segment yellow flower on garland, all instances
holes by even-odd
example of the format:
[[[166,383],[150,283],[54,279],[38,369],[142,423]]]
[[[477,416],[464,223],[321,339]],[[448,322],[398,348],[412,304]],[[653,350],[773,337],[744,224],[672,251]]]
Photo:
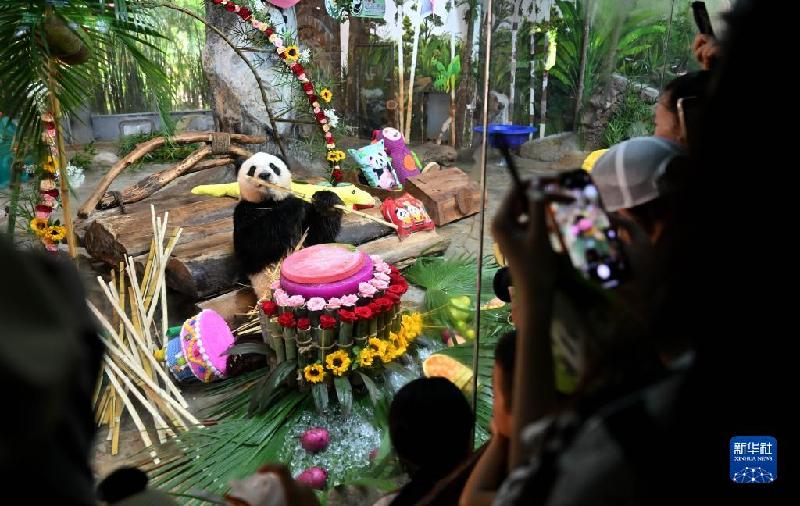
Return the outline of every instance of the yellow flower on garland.
[[[332,353],[325,358],[327,368],[336,376],[342,376],[348,369],[351,363],[351,360],[347,352],[339,350],[333,353]]]
[[[285,51],[286,61],[290,62],[294,61],[298,59],[300,54],[299,49],[296,45],[291,45],[287,47],[286,46]]]
[[[48,156],[46,161],[43,165],[43,169],[47,172],[51,174],[55,174],[57,169],[55,161],[52,156]]]
[[[325,373],[322,364],[313,364],[305,367],[304,370],[304,376],[307,382],[315,384],[324,381]]]
[[[347,157],[346,156],[343,151],[339,150],[332,150],[328,152],[327,156],[327,160],[332,163],[335,163],[343,160]]]
[[[54,243],[57,243],[64,239],[66,235],[66,228],[62,226],[51,226],[47,228],[44,237],[45,237]]]
[[[366,347],[361,350],[358,356],[358,363],[360,367],[368,367],[372,366],[375,356],[378,355],[372,347]]]
[[[327,88],[325,88],[320,91],[319,96],[320,98],[326,102],[330,102],[332,99],[333,95],[331,91]]]
[[[48,229],[49,225],[47,220],[42,218],[33,218],[30,222],[30,226],[32,230],[36,233],[36,235],[41,237],[45,235]]]

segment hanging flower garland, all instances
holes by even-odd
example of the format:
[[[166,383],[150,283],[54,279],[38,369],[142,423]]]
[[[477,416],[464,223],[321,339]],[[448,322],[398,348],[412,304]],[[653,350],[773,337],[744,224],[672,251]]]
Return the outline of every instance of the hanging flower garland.
[[[332,109],[322,110],[320,103],[320,99],[327,103],[332,99],[332,93],[326,88],[317,95],[314,85],[305,72],[300,60],[307,60],[308,56],[295,45],[285,46],[282,39],[270,23],[258,20],[253,15],[252,11],[229,0],[213,0],[214,4],[238,15],[243,21],[251,24],[254,28],[262,33],[275,48],[276,52],[301,84],[312,109],[313,113],[323,132],[328,153],[325,159],[329,162],[331,183],[335,184],[341,181],[343,176],[340,165],[341,161],[345,159],[344,152],[336,149],[334,137],[331,131],[339,121]]]
[[[58,251],[58,246],[65,238],[67,231],[65,227],[60,225],[60,221],[50,222],[50,217],[54,210],[59,204],[59,191],[57,187],[56,180],[58,173],[58,151],[56,141],[56,126],[51,113],[47,112],[41,116],[44,128],[42,139],[47,148],[47,154],[41,166],[42,175],[39,181],[39,194],[40,198],[34,210],[34,216],[30,222],[30,227],[34,234],[40,239],[47,250],[53,252]]]

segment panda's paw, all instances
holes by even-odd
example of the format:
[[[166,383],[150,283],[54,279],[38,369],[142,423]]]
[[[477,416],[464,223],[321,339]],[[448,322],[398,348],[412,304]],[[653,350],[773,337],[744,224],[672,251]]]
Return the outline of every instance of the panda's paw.
[[[342,205],[345,203],[333,192],[325,190],[323,191],[319,191],[313,194],[312,199],[312,205],[321,213],[332,213],[341,212],[333,206]]]

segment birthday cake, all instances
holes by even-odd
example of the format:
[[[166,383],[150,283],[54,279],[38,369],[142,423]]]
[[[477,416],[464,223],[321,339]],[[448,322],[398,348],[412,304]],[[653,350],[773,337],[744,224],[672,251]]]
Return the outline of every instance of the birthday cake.
[[[288,360],[296,360],[298,368],[307,373],[309,367],[323,378],[327,369],[335,375],[341,375],[367,346],[370,339],[380,348],[379,341],[385,342],[387,348],[405,351],[405,343],[391,347],[393,336],[396,341],[401,328],[400,299],[409,286],[400,272],[377,255],[367,255],[348,244],[319,244],[302,249],[286,258],[281,265],[279,279],[273,283],[271,296],[259,302],[262,336],[273,353],[278,364]],[[313,377],[304,374],[307,381],[314,383]],[[334,357],[331,364],[326,363]]]

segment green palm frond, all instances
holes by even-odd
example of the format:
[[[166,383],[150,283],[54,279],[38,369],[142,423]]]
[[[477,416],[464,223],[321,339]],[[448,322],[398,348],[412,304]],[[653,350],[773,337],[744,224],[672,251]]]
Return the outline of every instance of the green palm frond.
[[[145,86],[161,107],[167,104],[171,95],[166,74],[163,69],[146,58],[141,51],[141,47],[154,47],[151,42],[160,37],[152,22],[152,10],[146,2],[138,0],[117,1],[112,4],[102,0],[64,0],[55,4],[44,0],[5,2],[0,3],[0,74],[2,81],[0,96],[0,110],[17,124],[17,141],[23,154],[38,143],[41,130],[41,110],[49,110],[48,96],[52,93],[60,104],[63,114],[71,113],[89,102],[101,75],[100,69],[106,68],[114,51],[123,48],[140,67],[146,79]],[[69,65],[55,57],[55,49],[48,46],[48,19],[72,36],[63,36],[70,41],[78,40],[89,53],[88,61],[81,64]],[[161,110],[167,129],[171,126],[165,106]]]

